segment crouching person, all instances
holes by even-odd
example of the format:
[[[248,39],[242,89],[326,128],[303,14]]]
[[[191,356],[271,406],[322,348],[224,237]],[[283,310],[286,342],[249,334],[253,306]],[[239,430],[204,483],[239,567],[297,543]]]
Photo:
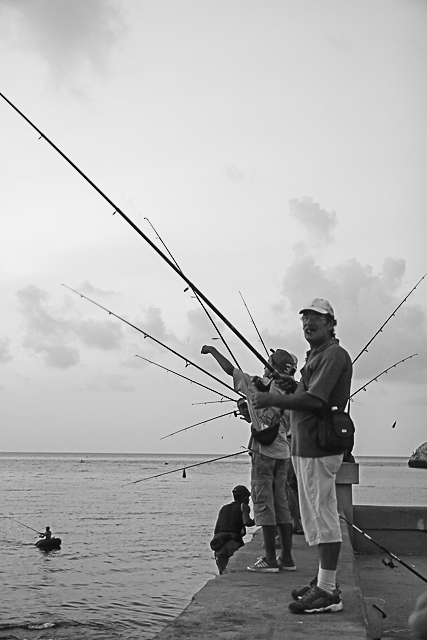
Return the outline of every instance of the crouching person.
[[[220,509],[214,531],[214,536],[210,543],[211,548],[214,552],[215,560],[220,574],[222,574],[226,567],[229,559],[240,547],[244,546],[243,536],[246,535],[246,527],[251,527],[255,525],[255,521],[250,516],[249,498],[250,494],[249,490],[243,485],[238,485],[232,491],[234,501],[225,505]]]

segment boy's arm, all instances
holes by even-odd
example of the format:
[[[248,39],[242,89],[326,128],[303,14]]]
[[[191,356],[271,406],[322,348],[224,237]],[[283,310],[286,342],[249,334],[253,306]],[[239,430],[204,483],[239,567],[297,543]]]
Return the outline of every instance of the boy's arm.
[[[250,527],[255,526],[255,522],[250,516],[250,506],[242,502],[241,507],[243,519],[243,522],[245,526]]]
[[[201,350],[201,354],[211,354],[216,360],[225,373],[232,376],[235,368],[233,364],[218,351],[215,347],[208,345],[204,345]]]

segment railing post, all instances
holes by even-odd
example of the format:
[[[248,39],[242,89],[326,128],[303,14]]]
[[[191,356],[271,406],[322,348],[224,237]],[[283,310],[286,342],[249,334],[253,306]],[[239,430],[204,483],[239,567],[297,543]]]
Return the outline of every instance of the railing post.
[[[343,462],[336,476],[336,491],[338,507],[338,511],[343,513],[346,518],[353,524],[353,508],[352,485],[355,484],[359,484],[359,465],[356,463],[351,463]]]

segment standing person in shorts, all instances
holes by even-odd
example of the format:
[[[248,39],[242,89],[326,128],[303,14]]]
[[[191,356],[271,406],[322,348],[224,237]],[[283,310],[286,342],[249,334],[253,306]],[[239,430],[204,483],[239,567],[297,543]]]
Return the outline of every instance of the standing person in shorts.
[[[335,488],[335,478],[343,458],[342,454],[331,455],[317,446],[318,417],[324,408],[335,406],[344,411],[349,396],[352,374],[352,363],[349,354],[340,346],[335,334],[336,319],[333,308],[326,299],[317,298],[300,310],[304,336],[311,347],[307,354],[305,365],[301,370],[302,376],[294,395],[284,395],[254,392],[252,396],[252,404],[257,409],[273,406],[291,410],[292,460],[297,475],[301,518],[306,539],[309,545],[319,547],[319,568],[316,576],[309,585],[292,591],[293,602],[288,606],[293,613],[311,613],[336,612],[344,609],[336,582],[336,574],[342,540]]]
[[[251,490],[255,523],[262,528],[265,552],[265,556],[257,559],[252,565],[248,566],[248,570],[269,573],[274,573],[280,570],[295,571],[296,567],[292,555],[292,520],[288,503],[287,480],[290,461],[290,451],[287,439],[287,424],[288,414],[277,409],[272,408],[255,411],[248,399],[248,407],[251,420],[252,432],[259,432],[279,422],[278,434],[271,444],[261,444],[253,437],[250,444],[252,465],[251,474]],[[201,354],[211,354],[226,373],[233,377],[234,388],[249,398],[253,380],[250,375],[239,370],[213,346],[204,345]],[[296,386],[292,376],[296,369],[295,356],[279,348],[269,358],[270,364],[278,371],[284,373],[285,385]],[[275,386],[269,369],[265,368],[264,377],[256,380],[276,394],[285,392]],[[280,555],[276,558],[276,525],[279,534],[281,548]]]

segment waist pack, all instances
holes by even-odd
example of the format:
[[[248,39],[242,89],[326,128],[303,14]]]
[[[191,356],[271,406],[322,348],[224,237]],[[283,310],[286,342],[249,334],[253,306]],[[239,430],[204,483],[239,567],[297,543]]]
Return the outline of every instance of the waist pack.
[[[333,454],[343,453],[345,450],[353,448],[354,443],[354,437],[355,429],[354,424],[348,412],[339,410],[335,407],[330,409],[319,418],[317,441],[318,447]]]
[[[280,420],[274,424],[264,429],[260,430],[256,430],[252,428],[251,432],[253,439],[257,441],[260,444],[266,446],[271,445],[277,437],[280,425]]]

